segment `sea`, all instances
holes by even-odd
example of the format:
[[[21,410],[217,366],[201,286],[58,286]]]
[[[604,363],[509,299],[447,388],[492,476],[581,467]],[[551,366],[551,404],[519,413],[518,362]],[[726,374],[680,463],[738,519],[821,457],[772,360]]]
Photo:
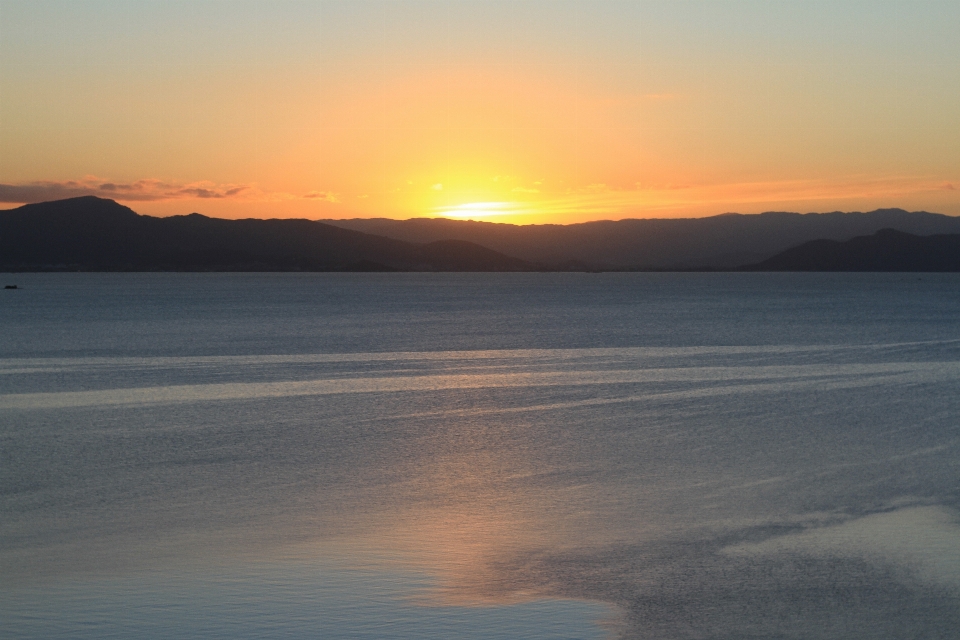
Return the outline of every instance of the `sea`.
[[[960,274],[714,273],[401,273],[377,274],[3,273],[0,305],[0,636],[6,639],[221,638],[427,639],[957,639],[960,631]]]

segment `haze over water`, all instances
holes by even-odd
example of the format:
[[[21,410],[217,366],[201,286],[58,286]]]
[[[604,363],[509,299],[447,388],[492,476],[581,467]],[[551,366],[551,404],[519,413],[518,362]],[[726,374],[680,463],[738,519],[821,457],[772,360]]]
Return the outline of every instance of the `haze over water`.
[[[954,274],[16,274],[19,289],[0,298],[0,612],[9,638],[243,637],[398,638],[953,638],[960,627],[960,394],[960,277]]]

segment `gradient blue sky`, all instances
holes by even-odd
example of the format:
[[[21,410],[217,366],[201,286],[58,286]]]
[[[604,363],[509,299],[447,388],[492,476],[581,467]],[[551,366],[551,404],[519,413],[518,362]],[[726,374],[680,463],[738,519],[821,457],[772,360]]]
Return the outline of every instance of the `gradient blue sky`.
[[[88,193],[116,198],[145,213],[164,215],[196,211],[224,217],[400,217],[455,215],[524,222],[566,222],[603,218],[700,216],[724,212],[860,210],[889,206],[960,213],[960,3],[932,1],[579,1],[169,2],[21,2],[0,0],[0,200],[12,204]]]

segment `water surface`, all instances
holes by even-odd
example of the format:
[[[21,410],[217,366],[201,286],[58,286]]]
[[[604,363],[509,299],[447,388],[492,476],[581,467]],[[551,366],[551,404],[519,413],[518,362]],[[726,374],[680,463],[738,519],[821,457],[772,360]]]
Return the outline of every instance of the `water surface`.
[[[10,637],[635,638],[953,638],[960,625],[960,395],[960,276],[946,274],[16,274],[0,304],[0,612]]]

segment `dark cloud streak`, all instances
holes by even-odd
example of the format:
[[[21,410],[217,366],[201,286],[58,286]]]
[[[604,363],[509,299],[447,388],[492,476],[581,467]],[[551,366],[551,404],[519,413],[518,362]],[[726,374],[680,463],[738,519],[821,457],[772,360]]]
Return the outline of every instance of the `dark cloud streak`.
[[[103,182],[94,179],[75,181],[40,181],[22,184],[0,184],[0,202],[5,203],[25,204],[57,200],[85,196],[95,196],[125,201],[152,201],[195,198],[204,199],[223,199],[237,197],[250,191],[251,187],[247,185],[214,185],[209,183],[175,184],[149,179],[128,183]]]

